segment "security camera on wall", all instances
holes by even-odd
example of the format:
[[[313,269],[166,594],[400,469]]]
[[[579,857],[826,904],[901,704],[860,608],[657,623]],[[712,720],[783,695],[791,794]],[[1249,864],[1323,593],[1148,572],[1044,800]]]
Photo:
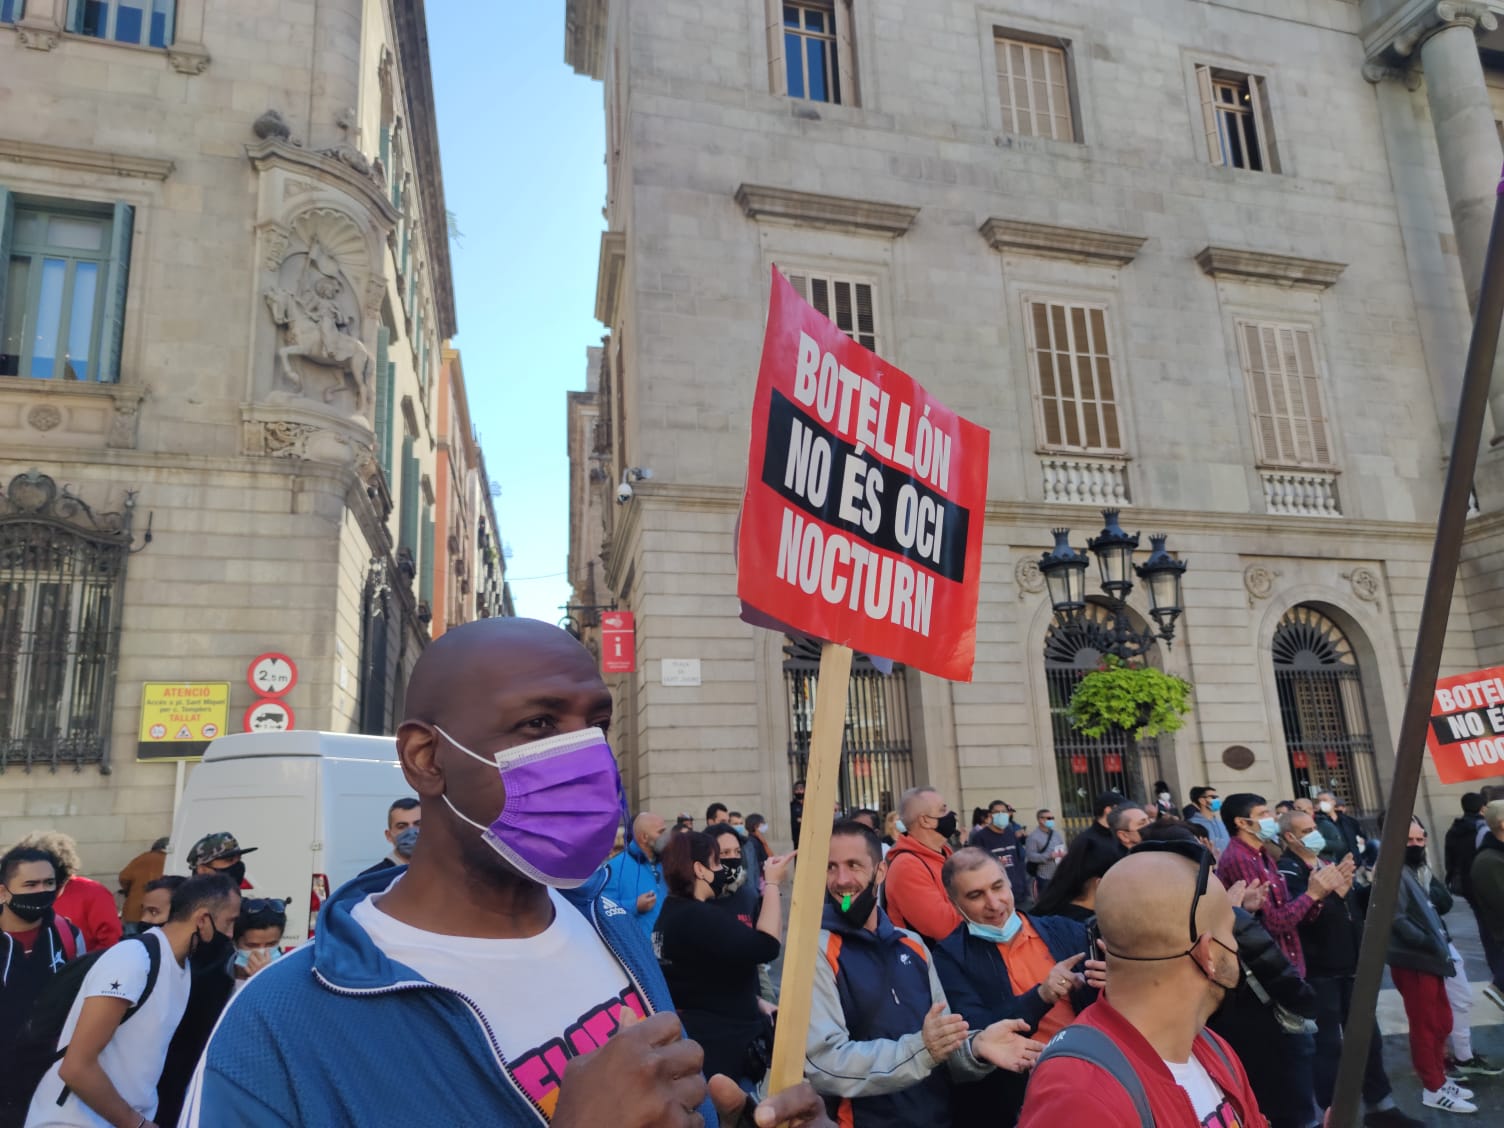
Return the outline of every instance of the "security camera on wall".
[[[622,505],[627,504],[635,494],[631,483],[648,480],[654,476],[651,468],[629,467],[624,472],[623,477],[617,489],[616,496],[617,504]]]
[[[616,494],[616,500],[619,505],[624,505],[628,503],[633,496],[634,492],[630,483],[624,479],[619,485]]]

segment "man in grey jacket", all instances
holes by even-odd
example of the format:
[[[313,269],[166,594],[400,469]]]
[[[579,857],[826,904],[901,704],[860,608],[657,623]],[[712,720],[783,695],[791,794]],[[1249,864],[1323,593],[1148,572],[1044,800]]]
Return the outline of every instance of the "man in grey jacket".
[[[1036,900],[1042,895],[1056,871],[1060,859],[1064,857],[1066,849],[1063,835],[1056,826],[1054,817],[1050,809],[1041,809],[1036,812],[1037,826],[1025,839],[1025,857],[1026,867],[1036,884],[1033,893]]]
[[[951,1014],[925,944],[916,934],[894,926],[876,901],[886,870],[879,837],[863,824],[846,820],[833,828],[827,875],[827,898],[816,963],[805,1077],[824,1098],[833,1121],[856,1128],[951,1128],[950,1097],[945,1076],[936,1068],[943,1062],[957,1083],[980,1079],[998,1067],[1021,1073],[1031,1067],[1043,1047],[1026,1036],[1027,1023],[1008,1019],[972,1032],[965,1016]]]

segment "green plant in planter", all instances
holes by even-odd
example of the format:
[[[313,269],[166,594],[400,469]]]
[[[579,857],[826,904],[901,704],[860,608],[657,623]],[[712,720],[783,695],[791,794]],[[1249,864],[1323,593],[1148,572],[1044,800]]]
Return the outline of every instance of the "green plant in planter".
[[[1147,666],[1131,666],[1115,656],[1105,656],[1097,669],[1085,675],[1075,688],[1069,706],[1069,717],[1074,727],[1085,736],[1096,738],[1115,728],[1126,730],[1135,740],[1181,729],[1190,706],[1190,685],[1182,679]]]

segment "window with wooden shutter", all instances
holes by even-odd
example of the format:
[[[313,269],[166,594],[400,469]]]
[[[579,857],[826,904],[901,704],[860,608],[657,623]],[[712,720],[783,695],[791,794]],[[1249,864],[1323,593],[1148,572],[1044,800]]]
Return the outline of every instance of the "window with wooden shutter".
[[[995,52],[1003,130],[1013,134],[1067,141],[1077,140],[1070,86],[1071,82],[1069,57],[1064,47],[995,34]]]
[[[1124,449],[1105,305],[1046,301],[1027,302],[1028,342],[1036,380],[1034,392],[1041,439],[1045,448],[1092,453],[1121,453]]]
[[[876,317],[874,285],[870,282],[851,278],[800,272],[786,274],[789,281],[805,300],[849,336],[873,352],[879,352],[879,335]]]
[[[1323,402],[1314,336],[1310,328],[1287,324],[1241,320],[1236,323],[1242,364],[1248,392],[1259,465],[1308,468],[1334,468],[1335,464]]]
[[[1197,64],[1195,69],[1198,95],[1201,104],[1202,128],[1208,159],[1212,164],[1254,171],[1278,172],[1274,148],[1272,128],[1265,103],[1264,78]]]

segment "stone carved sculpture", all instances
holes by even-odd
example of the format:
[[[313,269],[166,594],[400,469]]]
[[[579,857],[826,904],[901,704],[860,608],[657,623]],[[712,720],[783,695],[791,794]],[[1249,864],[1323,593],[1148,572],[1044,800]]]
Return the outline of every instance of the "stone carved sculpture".
[[[371,272],[365,238],[352,219],[334,208],[315,208],[298,215],[286,233],[273,232],[272,245],[281,244],[281,261],[276,265],[277,279],[262,292],[272,319],[282,334],[276,364],[283,381],[296,393],[304,394],[305,376],[300,364],[333,370],[338,378],[322,392],[326,404],[348,386],[355,396],[357,414],[367,416],[371,397],[374,358],[362,339],[363,300]]]

